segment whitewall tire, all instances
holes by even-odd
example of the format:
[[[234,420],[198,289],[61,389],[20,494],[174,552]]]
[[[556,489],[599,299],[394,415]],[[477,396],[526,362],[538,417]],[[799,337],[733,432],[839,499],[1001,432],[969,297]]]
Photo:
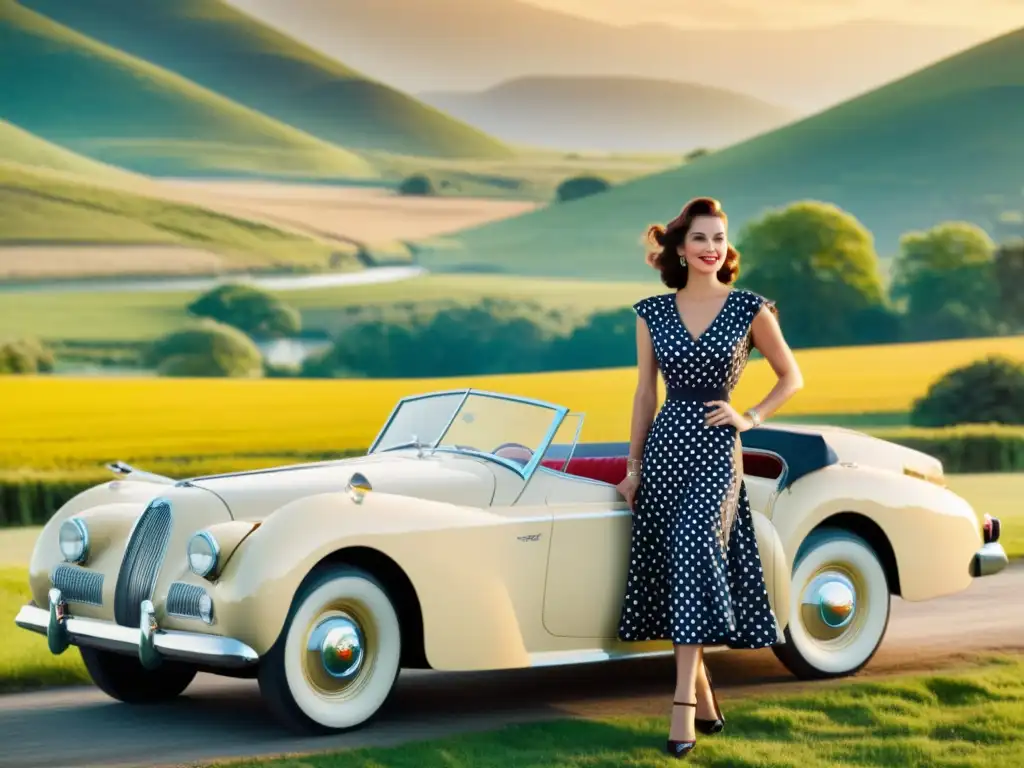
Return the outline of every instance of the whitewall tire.
[[[794,564],[790,594],[790,619],[785,632],[785,644],[772,647],[775,655],[793,674],[802,679],[821,679],[855,674],[870,661],[884,638],[890,615],[890,589],[884,568],[877,554],[862,537],[841,529],[821,529],[811,534],[801,546]]]
[[[261,692],[270,707],[283,723],[295,729],[318,732],[338,732],[362,726],[377,714],[392,694],[399,673],[402,645],[399,617],[390,597],[381,584],[364,570],[345,566],[336,566],[314,573],[297,592],[281,635],[261,664],[259,679]]]

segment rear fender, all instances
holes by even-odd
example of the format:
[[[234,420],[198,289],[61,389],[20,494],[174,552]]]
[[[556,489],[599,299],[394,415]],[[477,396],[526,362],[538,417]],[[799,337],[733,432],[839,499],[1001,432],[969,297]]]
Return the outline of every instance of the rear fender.
[[[503,577],[505,558],[494,537],[501,536],[502,518],[486,511],[371,491],[357,505],[347,493],[320,494],[293,501],[277,510],[242,541],[224,567],[213,594],[223,632],[248,644],[262,657],[278,639],[298,589],[318,564],[337,552],[356,547],[373,549],[394,561],[409,578],[421,608],[427,661],[434,669],[466,669],[524,665],[528,659],[514,608]]]
[[[764,579],[772,609],[775,615],[780,632],[788,625],[790,608],[791,562],[782,543],[782,541],[773,524],[767,517],[756,511],[752,511],[752,520],[763,570]]]
[[[931,482],[872,467],[834,465],[801,479],[777,498],[772,520],[787,552],[795,553],[811,531],[837,515],[853,512],[875,523],[887,537],[895,558],[901,595],[907,601],[921,601],[961,591],[971,584],[970,568],[973,556],[982,544],[978,519],[970,505],[956,494]]]

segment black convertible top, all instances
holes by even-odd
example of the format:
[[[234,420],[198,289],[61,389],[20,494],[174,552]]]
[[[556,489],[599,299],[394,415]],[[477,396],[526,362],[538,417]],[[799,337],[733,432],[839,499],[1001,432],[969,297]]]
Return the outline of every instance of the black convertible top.
[[[779,455],[787,466],[779,482],[780,490],[787,488],[799,479],[820,469],[838,462],[838,455],[822,435],[814,432],[771,426],[763,426],[740,433],[741,443],[744,449],[768,451]],[[574,457],[602,457],[627,456],[629,448],[629,442],[580,443],[573,452]],[[544,457],[553,459],[566,458],[570,445],[560,444],[550,446]]]

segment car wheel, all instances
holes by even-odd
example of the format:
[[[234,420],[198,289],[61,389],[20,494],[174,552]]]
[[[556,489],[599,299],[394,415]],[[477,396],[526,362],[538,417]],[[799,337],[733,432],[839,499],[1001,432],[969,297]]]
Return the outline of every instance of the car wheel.
[[[275,715],[290,728],[307,732],[338,732],[363,725],[376,715],[390,697],[400,670],[401,636],[398,614],[386,590],[367,572],[351,567],[331,567],[313,574],[298,590],[280,636],[261,664],[259,675],[260,690]]]
[[[802,679],[819,679],[852,675],[867,664],[879,647],[887,629],[890,613],[890,590],[885,571],[876,553],[862,537],[840,529],[825,529],[812,533],[802,545],[795,560],[792,579],[790,617],[785,633],[785,644],[773,646],[774,654],[793,674]]]
[[[126,703],[139,704],[159,703],[175,698],[185,690],[197,674],[196,667],[178,662],[165,661],[154,670],[145,669],[136,657],[81,646],[80,652],[85,666],[96,686],[110,697]]]

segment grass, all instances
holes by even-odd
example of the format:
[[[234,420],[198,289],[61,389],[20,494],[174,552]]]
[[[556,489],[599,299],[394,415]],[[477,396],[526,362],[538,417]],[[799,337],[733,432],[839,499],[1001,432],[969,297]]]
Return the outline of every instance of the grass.
[[[586,441],[618,440],[628,433],[635,369],[620,369],[417,380],[190,380],[154,378],[120,379],[0,376],[0,470],[61,470],[91,468],[115,458],[144,463],[167,460],[321,454],[366,448],[399,398],[412,393],[469,385],[562,403],[588,416],[581,438]],[[827,422],[834,413],[903,413],[944,371],[996,351],[1024,359],[1024,336],[1007,339],[978,339],[920,344],[804,350],[797,353],[807,384],[777,418],[800,415]],[[751,361],[733,398],[743,408],[770,390],[775,376],[764,360]]]
[[[39,167],[86,177],[99,182],[124,183],[136,183],[142,180],[135,175],[118,168],[95,161],[40,138],[0,118],[0,162]]]
[[[327,270],[332,254],[339,251],[350,269],[358,266],[352,254],[323,240],[283,230],[260,222],[223,214],[202,207],[161,199],[156,193],[103,185],[40,168],[0,163],[0,243],[59,245],[63,243],[117,245],[178,245],[218,255],[224,268]],[[66,295],[50,295],[51,305],[46,314],[59,310],[71,326],[83,320],[66,309]],[[184,271],[173,251],[169,251],[163,271],[169,274]],[[66,276],[85,273],[97,266],[79,262],[68,265]],[[13,312],[6,297],[0,315]],[[34,254],[33,260],[45,260],[45,251]],[[153,272],[151,265],[141,266],[137,272]],[[30,320],[23,330],[33,332]],[[122,272],[130,271],[126,263]],[[115,324],[121,319],[111,316]]]
[[[99,0],[85,5],[46,0],[21,0],[23,5],[120,50],[174,72],[235,101],[339,146],[387,151],[408,155],[493,158],[512,157],[513,150],[493,137],[339,63],[219,0],[180,0],[171,4],[160,0]]]
[[[142,173],[161,175],[197,175],[242,174],[360,179],[377,177],[369,163],[355,154],[235,102],[170,71],[102,43],[36,13],[11,0],[0,0],[0,90],[4,95],[4,117],[29,132],[91,158]]]
[[[531,301],[578,318],[596,311],[628,306],[637,299],[660,289],[650,283],[621,283],[524,279],[482,275],[428,275],[398,282],[280,292],[276,294],[302,313],[304,327],[335,331],[348,322],[348,309],[364,306],[387,311],[389,307],[413,302],[418,306],[438,306],[452,303],[474,304],[485,298]],[[0,335],[34,335],[45,339],[118,342],[147,340],[182,327],[191,322],[183,309],[200,292],[106,292],[102,291],[60,292],[33,291],[0,293]]]
[[[672,219],[686,200],[697,195],[711,195],[723,201],[735,239],[744,225],[767,210],[806,198],[832,202],[856,216],[872,231],[882,258],[895,254],[899,238],[905,231],[928,227],[945,220],[969,220],[996,232],[1001,214],[1024,209],[1019,168],[1024,166],[1024,145],[1018,139],[1024,129],[1024,29],[982,44],[912,75],[803,120],[721,150],[690,164],[631,181],[600,195],[465,230],[452,243],[422,255],[421,260],[431,270],[482,268],[524,275],[577,275],[583,272],[608,279],[641,279],[650,272],[642,257],[640,241],[648,223]]]
[[[717,737],[702,737],[686,764],[708,768],[836,768],[848,766],[887,768],[983,768],[1024,764],[1024,661],[1014,656],[989,656],[974,668],[825,687],[803,693],[750,697],[727,704],[728,732]],[[239,768],[495,768],[506,765],[527,768],[650,768],[677,764],[663,752],[668,726],[668,717],[619,716],[588,719],[578,718],[509,726],[490,732],[469,734],[387,748],[371,748],[270,759],[219,761],[217,765]]]

